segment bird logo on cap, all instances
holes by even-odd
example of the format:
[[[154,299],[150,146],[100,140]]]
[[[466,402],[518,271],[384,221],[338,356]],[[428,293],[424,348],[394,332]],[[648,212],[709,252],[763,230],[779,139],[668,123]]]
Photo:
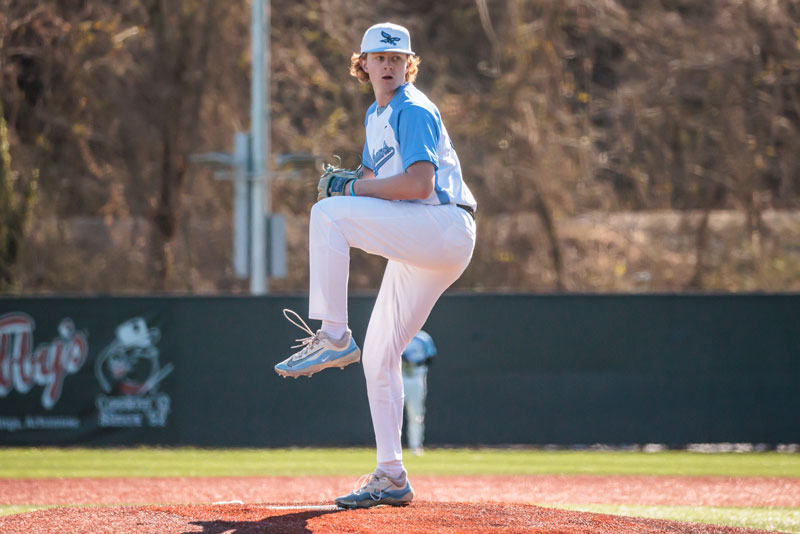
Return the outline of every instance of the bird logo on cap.
[[[381,30],[381,35],[385,38],[380,41],[381,42],[386,43],[394,47],[401,38],[399,37],[394,37],[385,31]]]

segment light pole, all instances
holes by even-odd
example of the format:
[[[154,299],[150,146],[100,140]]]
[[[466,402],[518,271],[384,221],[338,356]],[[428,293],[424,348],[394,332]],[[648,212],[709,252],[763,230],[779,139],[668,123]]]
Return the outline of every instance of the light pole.
[[[250,288],[251,294],[258,295],[267,293],[268,289],[266,267],[265,219],[269,212],[268,163],[269,145],[269,111],[268,107],[269,97],[268,91],[269,85],[269,0],[251,0],[251,38],[252,60],[251,71],[252,75],[251,86],[251,162],[252,166],[251,185],[251,205]]]
[[[256,295],[268,293],[268,276],[286,278],[286,248],[285,221],[282,215],[271,214],[269,199],[269,36],[269,0],[251,0],[251,47],[252,51],[251,80],[250,132],[236,132],[234,139],[234,153],[214,152],[190,155],[191,162],[229,168],[234,171],[216,171],[217,178],[234,180],[234,235],[233,260],[235,274],[239,277],[250,277],[250,293]]]

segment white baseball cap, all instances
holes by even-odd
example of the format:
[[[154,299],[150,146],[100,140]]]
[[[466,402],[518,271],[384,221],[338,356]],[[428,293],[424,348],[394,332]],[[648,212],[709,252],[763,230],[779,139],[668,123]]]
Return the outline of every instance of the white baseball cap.
[[[410,36],[408,31],[405,27],[387,22],[374,25],[366,31],[362,39],[361,46],[361,53],[378,52],[397,52],[414,55],[410,43]]]

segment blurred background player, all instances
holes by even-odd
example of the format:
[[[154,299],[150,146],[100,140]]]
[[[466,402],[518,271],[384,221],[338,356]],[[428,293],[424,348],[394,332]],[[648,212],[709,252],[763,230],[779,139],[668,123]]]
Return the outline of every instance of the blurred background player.
[[[425,330],[420,330],[410,342],[402,354],[402,371],[404,387],[404,402],[407,421],[407,436],[408,446],[413,454],[420,456],[423,452],[423,447],[425,424],[425,405],[427,390],[427,379],[428,367],[437,352],[432,338]]]

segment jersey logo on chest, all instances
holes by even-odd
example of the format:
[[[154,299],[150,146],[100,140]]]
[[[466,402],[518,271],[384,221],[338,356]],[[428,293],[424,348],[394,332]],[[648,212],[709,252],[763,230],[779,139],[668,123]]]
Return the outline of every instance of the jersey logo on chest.
[[[375,165],[375,171],[378,171],[385,163],[391,159],[395,152],[395,148],[387,145],[384,140],[383,147],[373,152],[372,157],[373,161]]]

